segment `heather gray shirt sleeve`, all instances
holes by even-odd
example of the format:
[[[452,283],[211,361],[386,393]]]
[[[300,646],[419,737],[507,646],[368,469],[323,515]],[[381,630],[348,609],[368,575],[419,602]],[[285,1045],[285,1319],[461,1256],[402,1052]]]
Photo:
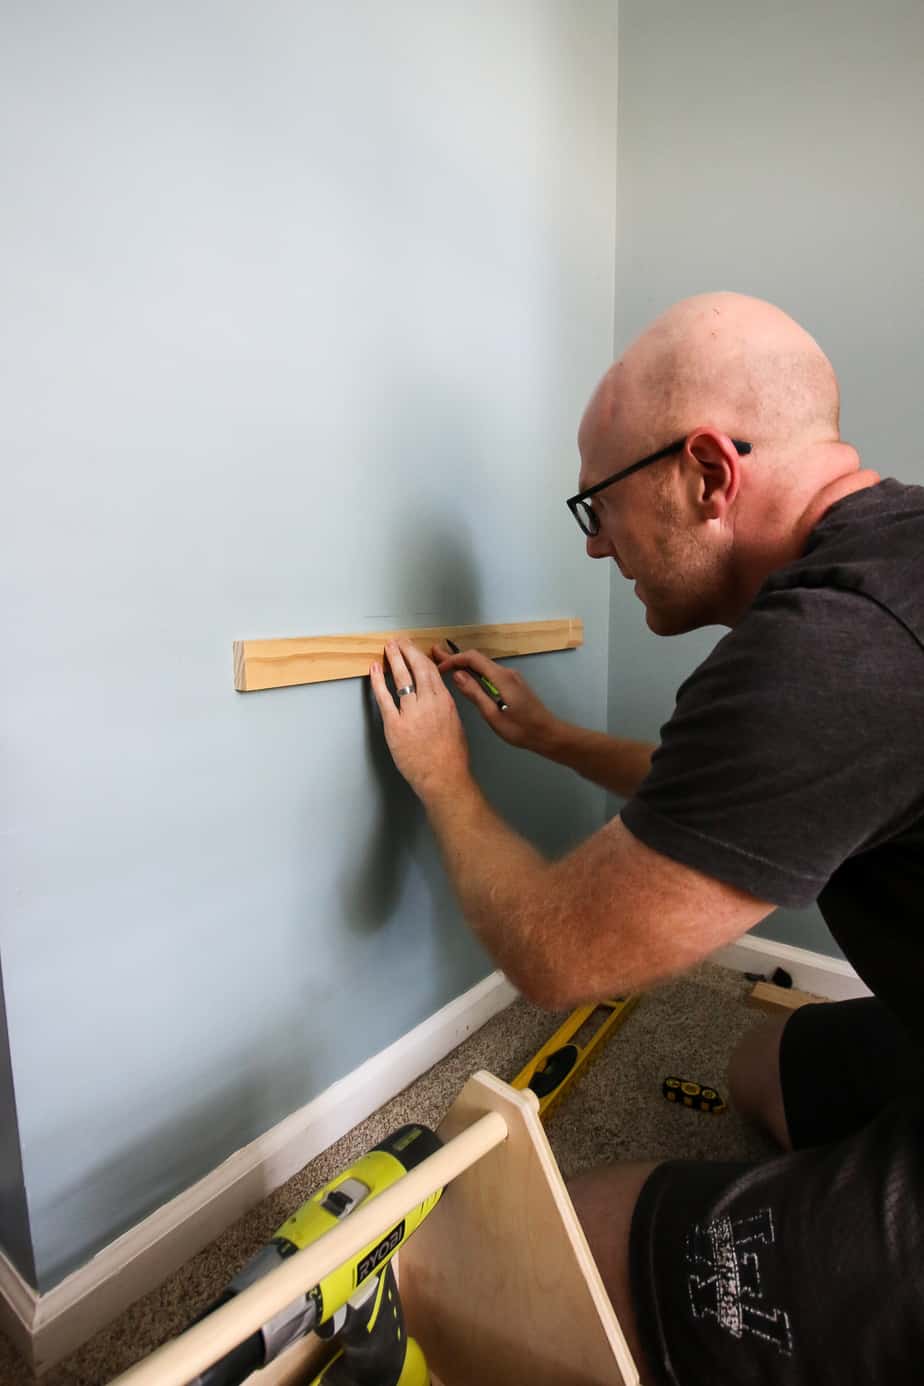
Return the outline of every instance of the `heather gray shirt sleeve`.
[[[812,902],[845,859],[889,837],[921,811],[921,689],[924,673],[920,650],[905,627],[873,600],[857,593],[828,587],[796,588],[761,593],[749,613],[680,688],[673,716],[664,727],[649,775],[622,812],[623,822],[638,839],[667,856],[778,905],[801,907]],[[909,662],[919,677],[909,689]]]

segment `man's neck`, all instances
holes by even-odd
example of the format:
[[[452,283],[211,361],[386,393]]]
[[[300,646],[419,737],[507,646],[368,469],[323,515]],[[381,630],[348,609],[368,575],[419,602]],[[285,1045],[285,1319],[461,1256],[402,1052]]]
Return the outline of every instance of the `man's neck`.
[[[839,472],[821,485],[805,502],[801,509],[796,508],[794,518],[777,525],[775,534],[763,529],[759,550],[751,550],[751,558],[743,572],[737,598],[728,616],[722,623],[732,627],[746,614],[760,588],[771,573],[799,557],[805,550],[811,533],[832,505],[854,493],[877,484],[881,478],[874,470],[861,468],[858,454],[848,445],[836,444],[839,453],[848,453],[853,466]]]
[[[832,505],[851,494],[879,483],[881,475],[870,469],[861,469],[850,473],[836,477],[825,485],[809,501],[796,524],[795,533],[797,544],[795,556],[804,552],[810,534]]]

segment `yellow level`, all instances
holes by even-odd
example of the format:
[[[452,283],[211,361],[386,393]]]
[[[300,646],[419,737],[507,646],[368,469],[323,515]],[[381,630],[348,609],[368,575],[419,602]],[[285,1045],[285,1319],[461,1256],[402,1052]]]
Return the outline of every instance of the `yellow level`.
[[[540,1116],[544,1116],[606,1037],[625,1020],[640,998],[636,995],[584,1005],[575,1010],[512,1081],[512,1087],[520,1089],[529,1088],[538,1095]],[[597,1012],[602,1012],[602,1017],[590,1035],[579,1044],[577,1037]]]

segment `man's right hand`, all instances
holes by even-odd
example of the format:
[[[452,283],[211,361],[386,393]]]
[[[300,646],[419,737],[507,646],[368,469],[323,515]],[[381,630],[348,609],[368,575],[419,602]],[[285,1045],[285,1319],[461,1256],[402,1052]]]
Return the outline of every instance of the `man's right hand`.
[[[552,755],[559,723],[519,672],[504,668],[472,648],[454,655],[447,647],[437,644],[432,647],[431,655],[441,674],[450,676],[460,691],[478,710],[497,735],[513,746],[528,749],[544,755]],[[498,689],[508,708],[502,711],[490,694],[483,689],[474,674],[482,674]]]

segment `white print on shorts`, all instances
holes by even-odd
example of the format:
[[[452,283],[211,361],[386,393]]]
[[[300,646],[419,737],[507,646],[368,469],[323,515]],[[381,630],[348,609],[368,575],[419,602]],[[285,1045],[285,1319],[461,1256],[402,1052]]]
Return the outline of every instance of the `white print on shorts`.
[[[688,1293],[694,1318],[713,1316],[720,1326],[737,1338],[750,1334],[765,1339],[785,1355],[791,1355],[793,1346],[789,1317],[783,1309],[765,1307],[762,1297],[758,1248],[773,1245],[775,1239],[771,1209],[766,1208],[749,1217],[737,1219],[722,1217],[704,1227],[695,1226],[686,1238],[686,1258],[691,1270],[688,1280]]]

